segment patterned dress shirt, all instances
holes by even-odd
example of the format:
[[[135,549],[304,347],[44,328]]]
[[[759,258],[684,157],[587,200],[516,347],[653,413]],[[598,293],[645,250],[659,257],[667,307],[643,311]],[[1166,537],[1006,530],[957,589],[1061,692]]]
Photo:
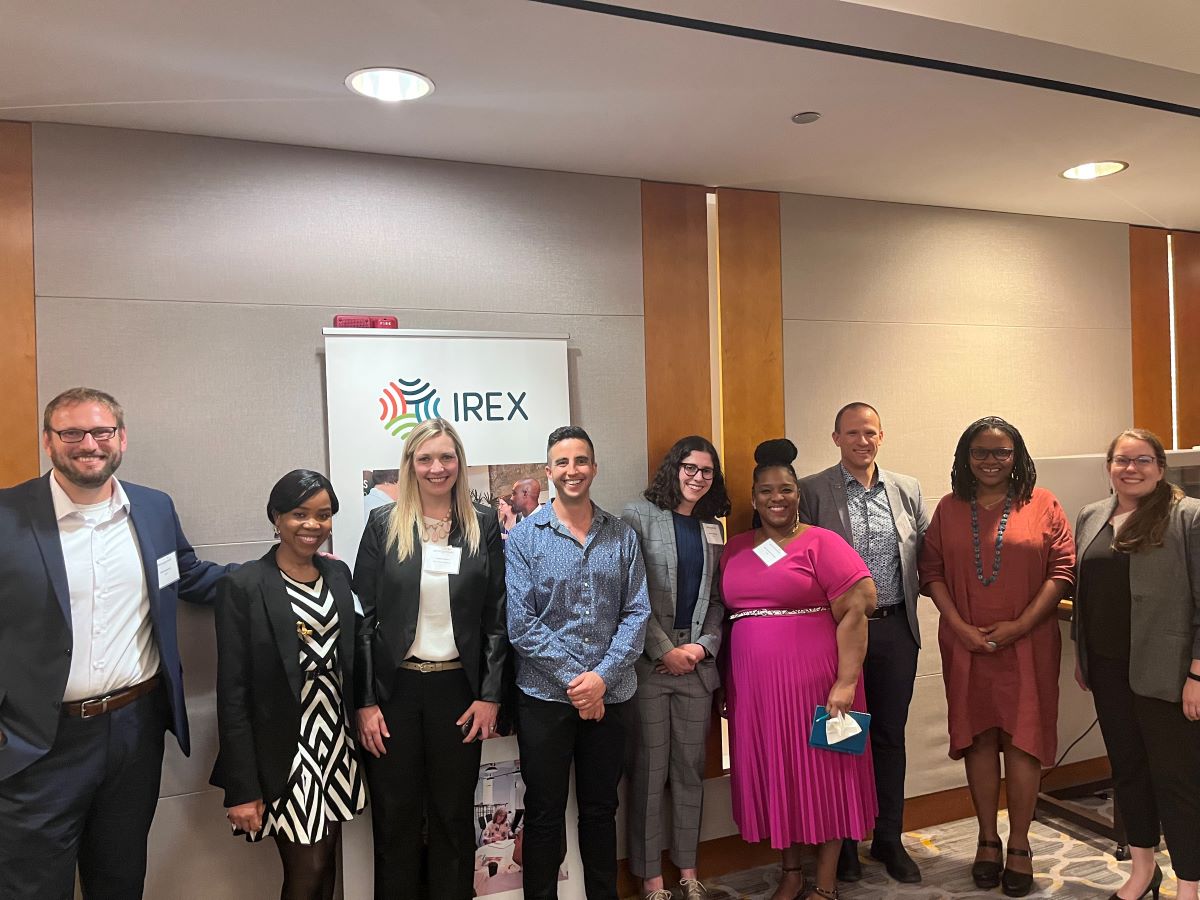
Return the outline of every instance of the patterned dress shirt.
[[[636,533],[625,522],[594,505],[592,525],[582,545],[557,517],[550,501],[515,526],[506,543],[507,618],[510,643],[517,653],[517,686],[529,696],[548,701],[569,702],[566,691],[571,680],[587,671],[595,671],[606,683],[605,703],[628,701],[638,685],[633,665],[642,650],[650,609],[644,566]]]
[[[903,579],[899,546],[899,537],[884,484],[877,467],[875,480],[870,488],[865,487],[841,465],[841,470],[845,483],[853,546],[866,564],[877,587],[877,608],[895,606],[904,602]]]

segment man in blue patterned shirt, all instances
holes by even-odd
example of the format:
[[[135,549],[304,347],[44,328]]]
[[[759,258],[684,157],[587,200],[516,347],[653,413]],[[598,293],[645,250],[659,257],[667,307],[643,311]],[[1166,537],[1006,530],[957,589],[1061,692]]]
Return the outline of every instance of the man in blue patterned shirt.
[[[878,412],[869,405],[858,401],[841,408],[835,418],[833,440],[842,455],[839,463],[801,481],[800,521],[833,530],[851,543],[869,568],[877,589],[877,608],[871,619],[863,676],[868,711],[872,714],[870,733],[879,810],[870,855],[884,863],[890,877],[909,884],[921,881],[920,870],[901,844],[906,762],[905,731],[915,680],[920,639],[917,611],[918,593],[917,557],[928,523],[917,479],[878,468],[875,460],[884,435]],[[838,864],[838,880],[857,881],[862,876],[856,841],[846,840]]]
[[[505,546],[509,638],[517,654],[517,722],[522,774],[526,786],[523,849],[523,890],[527,900],[556,899],[571,765],[575,763],[579,842],[588,900],[617,900],[616,829],[617,790],[625,752],[627,704],[636,689],[634,663],[641,651],[650,608],[637,534],[624,522],[593,504],[589,492],[597,470],[593,442],[582,428],[566,425],[549,435],[547,473],[557,495],[515,526]]]

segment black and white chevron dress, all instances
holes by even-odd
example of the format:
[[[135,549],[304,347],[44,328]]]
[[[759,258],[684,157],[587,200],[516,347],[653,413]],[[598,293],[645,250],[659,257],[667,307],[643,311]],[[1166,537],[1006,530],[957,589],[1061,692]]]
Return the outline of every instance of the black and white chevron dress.
[[[266,805],[261,832],[248,836],[252,841],[279,834],[296,843],[312,844],[327,836],[330,822],[347,821],[366,807],[366,791],[346,728],[337,654],[339,619],[332,593],[320,578],[312,586],[294,580],[281,571],[297,622],[302,622],[313,632],[305,639],[298,636],[300,667],[305,676],[300,698],[301,724],[298,745],[284,794]]]

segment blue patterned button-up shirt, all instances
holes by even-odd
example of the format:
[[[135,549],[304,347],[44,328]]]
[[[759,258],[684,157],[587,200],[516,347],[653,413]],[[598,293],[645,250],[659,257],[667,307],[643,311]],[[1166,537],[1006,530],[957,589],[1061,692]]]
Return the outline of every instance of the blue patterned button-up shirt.
[[[592,525],[582,545],[558,519],[550,501],[515,526],[506,542],[507,619],[510,643],[517,653],[517,687],[533,698],[567,703],[567,685],[585,671],[595,671],[606,683],[605,703],[623,702],[633,696],[637,682],[633,664],[642,650],[650,609],[644,566],[636,533],[625,522],[594,505]]]
[[[877,608],[899,605],[904,601],[903,578],[899,548],[899,537],[884,484],[877,468],[874,482],[870,488],[865,487],[841,465],[841,471],[845,483],[853,546],[868,567],[877,589]]]

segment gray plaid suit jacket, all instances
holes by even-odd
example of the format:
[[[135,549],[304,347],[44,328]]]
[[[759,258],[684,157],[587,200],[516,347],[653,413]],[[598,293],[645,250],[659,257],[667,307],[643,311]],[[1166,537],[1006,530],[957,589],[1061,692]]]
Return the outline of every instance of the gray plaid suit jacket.
[[[663,655],[676,646],[674,623],[678,588],[676,575],[677,551],[672,511],[661,509],[644,498],[626,505],[621,518],[637,532],[640,539],[651,606],[651,615],[647,625],[644,651],[635,664],[640,679],[645,677]],[[720,648],[725,610],[720,598],[718,567],[723,545],[714,545],[704,541],[705,564],[697,603],[693,614],[690,635],[681,643],[698,643],[710,654],[695,668],[707,690],[714,691],[720,684],[715,660]],[[702,520],[712,524],[716,520]]]

